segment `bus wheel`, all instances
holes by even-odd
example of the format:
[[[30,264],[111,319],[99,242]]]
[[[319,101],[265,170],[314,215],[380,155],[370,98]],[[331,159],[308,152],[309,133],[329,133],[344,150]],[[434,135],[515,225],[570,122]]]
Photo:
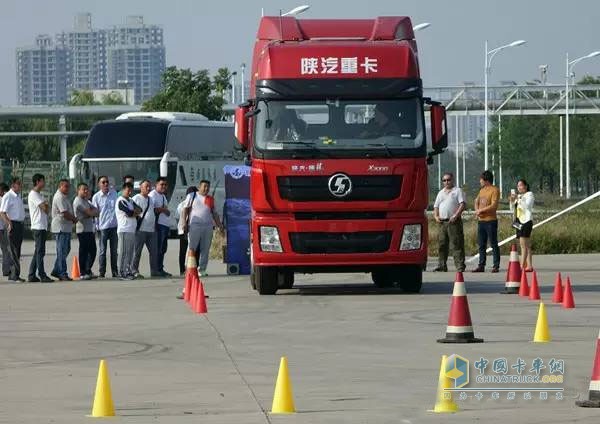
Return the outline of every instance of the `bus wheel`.
[[[278,287],[281,289],[292,289],[294,284],[294,273],[289,271],[281,270],[278,273]]]
[[[278,288],[278,272],[276,267],[272,267],[254,266],[252,269],[253,278],[256,289],[261,295],[273,295],[277,292]]]

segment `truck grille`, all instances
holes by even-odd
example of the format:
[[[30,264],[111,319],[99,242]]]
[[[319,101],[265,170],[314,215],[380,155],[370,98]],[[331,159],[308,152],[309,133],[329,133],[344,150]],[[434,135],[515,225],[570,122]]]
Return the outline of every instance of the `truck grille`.
[[[306,254],[324,254],[322,253],[335,254],[368,253],[379,253],[386,252],[389,248],[392,236],[392,232],[377,232],[332,233],[328,232],[313,232],[289,233],[292,250],[297,253]]]
[[[365,220],[386,219],[386,212],[296,212],[294,215],[296,220]]]
[[[354,176],[350,176],[353,188],[350,194],[343,198],[335,197],[329,190],[328,186],[329,176],[304,176],[300,177],[292,176],[277,177],[279,193],[280,197],[285,200],[300,202],[313,201],[388,201],[399,197],[402,183],[402,175],[370,176]]]

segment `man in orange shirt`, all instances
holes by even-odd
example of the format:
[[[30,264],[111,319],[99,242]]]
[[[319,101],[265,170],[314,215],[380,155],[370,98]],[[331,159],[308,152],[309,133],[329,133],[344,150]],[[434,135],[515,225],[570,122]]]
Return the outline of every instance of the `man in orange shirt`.
[[[472,272],[484,272],[486,261],[486,251],[488,239],[493,251],[493,267],[491,271],[493,273],[499,272],[500,260],[500,251],[498,245],[497,234],[498,228],[497,211],[500,194],[498,187],[493,185],[493,175],[491,171],[487,170],[480,175],[480,183],[481,189],[475,201],[475,213],[478,219],[478,235],[479,257],[479,264]]]

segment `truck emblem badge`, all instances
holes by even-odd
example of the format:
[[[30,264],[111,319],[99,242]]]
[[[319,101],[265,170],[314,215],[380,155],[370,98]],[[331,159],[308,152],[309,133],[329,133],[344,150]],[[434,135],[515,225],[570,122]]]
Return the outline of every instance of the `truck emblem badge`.
[[[341,173],[337,173],[330,177],[328,182],[328,186],[329,190],[333,196],[340,198],[344,197],[351,193],[352,189],[352,182],[349,176],[345,174]]]

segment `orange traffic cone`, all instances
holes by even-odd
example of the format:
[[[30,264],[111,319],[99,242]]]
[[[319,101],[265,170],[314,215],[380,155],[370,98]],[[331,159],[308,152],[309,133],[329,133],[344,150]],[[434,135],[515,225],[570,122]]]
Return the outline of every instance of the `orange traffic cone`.
[[[555,280],[555,284],[554,289],[552,300],[553,303],[562,303],[563,299],[563,289],[561,277],[561,273],[557,272]]]
[[[71,277],[73,280],[77,280],[81,278],[79,263],[78,258],[79,257],[75,256],[73,258],[71,270]]]
[[[539,291],[539,287],[538,283],[537,274],[534,270],[533,273],[532,281],[529,293],[529,299],[532,300],[539,300],[541,299]]]
[[[207,313],[207,306],[203,284],[199,279],[198,284],[198,288],[196,292],[196,298],[194,311],[199,314],[202,314]]]
[[[197,294],[199,282],[199,280],[197,276],[192,276],[190,284],[190,291],[189,304],[190,308],[194,311],[196,306]]]
[[[600,334],[599,334],[596,345],[596,352],[595,357],[589,389],[589,400],[583,401],[576,401],[576,405],[582,407],[589,407],[600,408]]]
[[[521,277],[520,281],[519,294],[520,297],[528,297],[529,295],[529,289],[526,272],[521,272]]]
[[[571,286],[570,277],[567,277],[567,280],[564,288],[563,297],[562,307],[566,309],[570,309],[575,308],[575,306],[572,289]]]
[[[509,263],[505,285],[505,290],[501,294],[515,294],[519,293],[521,274],[522,274],[521,267],[519,261],[519,257],[516,245],[512,244],[509,259]]]
[[[191,294],[192,282],[195,276],[196,280],[198,277],[196,258],[194,252],[188,249],[188,253],[186,263],[186,271],[185,275],[183,295],[184,295],[184,300],[189,303],[194,298],[191,298]]]
[[[483,339],[475,338],[470,315],[464,280],[462,272],[457,272],[454,285],[448,322],[445,338],[436,340],[440,343],[478,343],[483,342]]]

